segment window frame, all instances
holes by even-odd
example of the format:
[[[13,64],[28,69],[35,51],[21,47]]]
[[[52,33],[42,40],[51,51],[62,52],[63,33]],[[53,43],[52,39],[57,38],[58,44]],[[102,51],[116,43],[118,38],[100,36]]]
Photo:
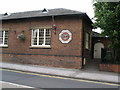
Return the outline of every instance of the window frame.
[[[41,48],[51,48],[51,44],[49,45],[47,45],[45,44],[46,40],[46,30],[49,29],[50,31],[50,44],[51,42],[51,29],[50,28],[40,28],[38,29],[32,29],[31,40],[31,47],[32,47],[36,48],[34,47],[38,48],[36,47]],[[44,30],[44,35],[43,38],[44,36],[43,40],[43,44],[41,45],[39,45],[39,31],[42,29]],[[35,43],[33,42],[33,38],[34,34],[33,36],[33,30],[37,30],[37,45],[32,44]]]
[[[0,38],[4,39],[2,40],[2,44],[0,44],[0,47],[8,47],[8,30],[4,30],[0,30],[2,32],[3,31],[3,36],[1,37]],[[7,44],[5,44],[6,33],[7,31]]]

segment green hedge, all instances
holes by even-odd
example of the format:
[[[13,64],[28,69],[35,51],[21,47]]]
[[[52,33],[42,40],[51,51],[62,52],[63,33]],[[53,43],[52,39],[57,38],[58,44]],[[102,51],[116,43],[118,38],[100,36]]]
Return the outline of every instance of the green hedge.
[[[114,60],[113,56],[112,58],[112,51],[107,51],[107,49],[102,49],[101,52],[102,50],[101,55],[101,63],[114,64],[120,64],[120,58],[117,58],[117,60]]]

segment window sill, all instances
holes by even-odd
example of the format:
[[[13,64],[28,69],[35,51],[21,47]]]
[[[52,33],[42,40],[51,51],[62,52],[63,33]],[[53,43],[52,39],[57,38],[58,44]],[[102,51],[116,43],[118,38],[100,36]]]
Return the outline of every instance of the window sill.
[[[90,51],[90,49],[88,48],[84,48],[88,51]]]
[[[33,47],[33,49],[36,48],[41,48],[45,49],[43,48],[47,49],[51,49],[51,46],[30,46],[28,47],[32,49]]]
[[[0,48],[8,48],[8,46],[0,46]]]

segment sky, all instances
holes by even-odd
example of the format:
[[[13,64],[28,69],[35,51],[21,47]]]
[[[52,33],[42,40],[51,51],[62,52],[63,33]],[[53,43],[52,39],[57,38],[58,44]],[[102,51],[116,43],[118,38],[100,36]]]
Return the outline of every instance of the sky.
[[[83,12],[87,13],[87,14],[90,18],[91,20],[94,16],[93,4],[93,0],[1,0],[0,3],[0,14],[7,13],[5,12],[10,13],[21,12],[28,11],[39,10],[43,10],[44,8],[49,9],[60,8],[64,8],[74,10]],[[99,33],[99,30],[98,31]]]

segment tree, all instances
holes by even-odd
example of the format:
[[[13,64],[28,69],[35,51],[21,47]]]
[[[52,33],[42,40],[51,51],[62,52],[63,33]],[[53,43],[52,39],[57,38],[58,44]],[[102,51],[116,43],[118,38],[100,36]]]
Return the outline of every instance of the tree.
[[[117,54],[120,54],[120,2],[96,2],[93,4],[94,6],[95,18],[94,16],[95,23],[93,25],[94,28],[97,28],[98,27],[102,29],[102,35],[107,36],[108,36],[111,42],[110,47],[113,48],[114,53],[113,56],[114,60],[116,60],[120,62],[120,55]]]

